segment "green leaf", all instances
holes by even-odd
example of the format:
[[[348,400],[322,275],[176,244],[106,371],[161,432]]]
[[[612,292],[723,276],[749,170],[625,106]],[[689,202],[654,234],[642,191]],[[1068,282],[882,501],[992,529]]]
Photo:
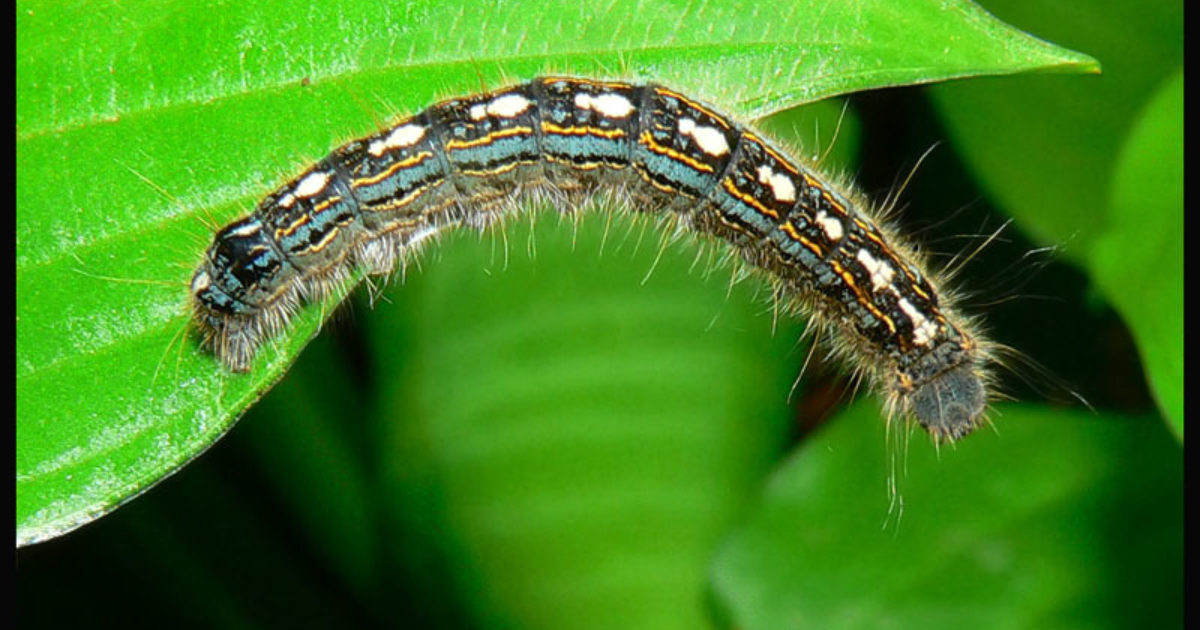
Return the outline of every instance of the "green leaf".
[[[994,435],[984,432],[939,453],[925,439],[896,436],[885,448],[873,405],[859,405],[798,451],[772,478],[758,508],[719,552],[713,569],[715,596],[733,627],[749,630],[805,628],[1169,628],[1182,626],[1182,451],[1154,421],[1106,415],[1092,416],[1025,405],[999,406]],[[888,492],[891,482],[899,488],[895,498]]]
[[[1050,68],[1088,70],[1095,62],[1005,27],[970,3],[912,3],[900,13],[891,3],[863,3],[850,10],[831,10],[825,5],[704,5],[697,10],[665,2],[652,8],[633,0],[580,8],[576,14],[546,13],[539,2],[514,2],[488,7],[442,3],[394,5],[292,2],[218,7],[196,1],[123,3],[79,9],[55,3],[22,2],[17,8],[17,544],[44,540],[81,525],[128,500],[208,447],[279,378],[320,326],[332,303],[306,309],[287,333],[265,350],[250,375],[230,375],[199,347],[189,326],[186,285],[213,228],[249,210],[265,192],[341,141],[373,130],[399,111],[416,111],[444,94],[471,91],[548,71],[629,76],[662,81],[718,102],[736,114],[758,115],[840,93],[875,87]]]
[[[1133,331],[1150,383],[1161,410],[1179,437],[1183,438],[1184,408],[1184,293],[1183,270],[1184,247],[1183,98],[1183,73],[1181,67],[1148,101],[1131,133],[1118,161],[1111,187],[1112,211],[1108,230],[1097,239],[1090,262],[1096,281]]]

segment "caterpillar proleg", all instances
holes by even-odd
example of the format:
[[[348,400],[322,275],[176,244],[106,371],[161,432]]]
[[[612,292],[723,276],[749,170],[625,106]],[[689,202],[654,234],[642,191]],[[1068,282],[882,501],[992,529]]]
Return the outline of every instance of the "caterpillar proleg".
[[[549,76],[490,92],[441,102],[374,135],[347,143],[262,200],[252,214],[220,229],[190,284],[194,317],[204,341],[231,371],[247,371],[261,343],[283,329],[301,302],[322,297],[359,267],[374,275],[389,273],[432,235],[455,226],[485,227],[532,196],[546,197],[570,208],[596,194],[614,194],[635,211],[669,216],[695,232],[728,244],[751,266],[765,272],[779,294],[841,339],[837,347],[868,375],[888,400],[889,413],[915,418],[936,440],[957,440],[981,424],[989,397],[988,346],[962,317],[910,247],[871,217],[866,205],[749,128],[697,101],[663,86]]]

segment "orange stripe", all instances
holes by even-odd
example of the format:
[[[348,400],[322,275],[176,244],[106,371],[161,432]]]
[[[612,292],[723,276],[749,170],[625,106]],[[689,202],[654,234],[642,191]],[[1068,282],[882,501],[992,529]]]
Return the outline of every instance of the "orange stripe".
[[[674,97],[696,110],[710,117],[727,130],[731,128],[723,116],[694,101],[683,95],[665,88],[657,87],[655,89],[658,94]]]
[[[532,135],[532,129],[528,127],[514,127],[495,132],[474,140],[450,140],[445,145],[447,149],[462,149],[488,145],[500,138],[523,135]]]
[[[615,129],[607,130],[595,127],[581,126],[561,127],[552,123],[542,121],[541,126],[542,130],[552,134],[574,136],[581,136],[590,135],[612,139],[619,139],[626,135],[623,129]]]
[[[644,145],[653,152],[687,164],[695,170],[709,173],[713,173],[714,169],[709,165],[684,154],[667,147],[661,146],[654,141],[649,131],[644,131],[638,142]]]
[[[367,178],[355,179],[352,183],[352,188],[356,188],[375,184],[386,179],[399,170],[417,165],[432,156],[432,152],[422,151],[420,153],[395,163],[379,174]]]
[[[730,178],[726,178],[722,183],[725,190],[734,197],[763,214],[777,220],[779,216],[777,212],[763,205],[751,195],[743,192],[736,188]]]
[[[800,175],[800,171],[793,166],[790,161],[774,151],[761,139],[749,132],[743,132],[744,137],[756,143],[769,155],[774,158],[779,165],[794,175]],[[808,181],[806,176],[806,182]]]

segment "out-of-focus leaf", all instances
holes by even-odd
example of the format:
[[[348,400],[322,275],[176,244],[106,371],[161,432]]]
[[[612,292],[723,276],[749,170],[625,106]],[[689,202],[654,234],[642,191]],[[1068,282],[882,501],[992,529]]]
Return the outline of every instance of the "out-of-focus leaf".
[[[782,630],[806,628],[1168,628],[1182,625],[1182,451],[1152,419],[1081,414],[1023,405],[1001,406],[994,434],[985,430],[939,453],[925,439],[901,437],[885,447],[873,405],[859,405],[806,445],[772,479],[755,514],[727,542],[714,563],[714,593],[733,628]],[[896,499],[887,491],[892,482],[900,489]]]
[[[1183,119],[1183,73],[1181,68],[1148,101],[1121,154],[1111,186],[1112,210],[1108,229],[1096,242],[1090,262],[1096,280],[1133,332],[1157,403],[1172,427],[1182,439],[1184,418],[1184,324]]]

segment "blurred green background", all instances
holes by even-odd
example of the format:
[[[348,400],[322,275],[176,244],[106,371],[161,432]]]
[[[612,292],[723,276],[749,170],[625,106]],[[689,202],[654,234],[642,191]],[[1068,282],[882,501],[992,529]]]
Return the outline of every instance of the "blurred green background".
[[[807,354],[802,323],[772,317],[768,293],[753,279],[733,285],[720,250],[664,240],[650,222],[597,214],[576,223],[543,211],[536,222],[518,218],[502,233],[449,235],[374,299],[360,289],[272,390],[205,454],[125,507],[69,535],[17,551],[18,627],[102,627],[743,628],[1158,628],[1182,626],[1182,170],[1182,77],[1181,5],[988,3],[986,7],[1011,24],[1100,60],[1104,74],[992,78],[853,94],[844,115],[840,100],[789,110],[757,122],[774,136],[818,154],[842,126],[825,166],[854,180],[873,199],[885,199],[931,147],[903,192],[895,219],[942,264],[973,251],[1010,218],[1014,223],[970,260],[954,283],[994,338],[1029,357],[1001,375],[1012,402],[997,405],[994,426],[937,453],[921,432],[887,431],[874,396],[853,390],[837,367],[816,362],[792,388]],[[413,19],[435,5],[396,5],[394,24]],[[254,197],[271,186],[274,173],[243,184]],[[150,152],[121,158],[145,166]]]

